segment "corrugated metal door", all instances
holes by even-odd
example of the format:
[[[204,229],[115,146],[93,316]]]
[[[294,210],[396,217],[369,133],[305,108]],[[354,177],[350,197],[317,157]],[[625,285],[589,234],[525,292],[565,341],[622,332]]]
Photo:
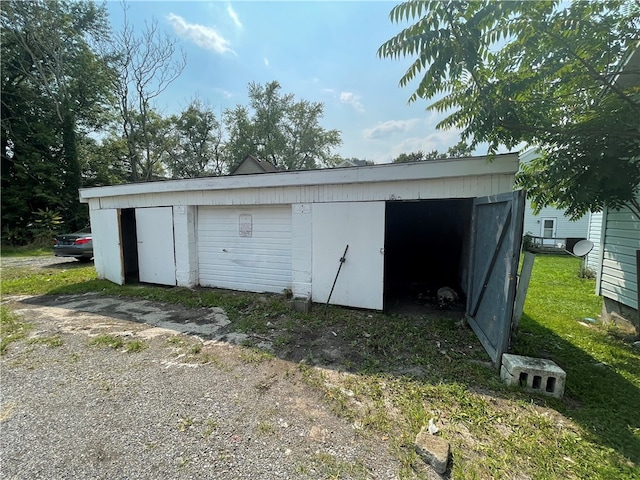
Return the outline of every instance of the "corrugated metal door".
[[[340,305],[383,310],[385,217],[385,202],[338,202],[336,203],[313,204],[312,213],[312,234],[313,242],[312,265],[312,296],[314,301],[322,303],[326,302],[332,287],[345,247],[350,245],[329,303]]]
[[[496,366],[500,366],[502,354],[508,349],[511,331],[511,323],[514,305],[519,257],[522,234],[525,195],[523,191],[502,194],[475,199],[473,209],[469,284],[467,300],[467,319]]]
[[[135,209],[139,277],[140,282],[168,285],[176,285],[176,280],[173,223],[173,214],[172,207],[155,207],[153,208],[139,208]]]
[[[124,284],[124,271],[121,247],[120,224],[120,209],[101,209],[90,211],[92,234],[92,240],[94,251],[94,264],[99,277],[106,279],[120,285]]]
[[[291,241],[291,205],[279,206],[231,207],[199,207],[197,232],[199,279],[200,285],[246,291],[281,293],[285,289],[290,289],[292,280]]]

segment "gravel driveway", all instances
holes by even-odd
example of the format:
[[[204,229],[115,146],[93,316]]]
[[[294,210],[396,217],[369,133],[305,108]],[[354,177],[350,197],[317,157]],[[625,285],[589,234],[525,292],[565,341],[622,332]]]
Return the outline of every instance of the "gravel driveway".
[[[7,479],[131,479],[186,478],[245,479],[316,479],[327,478],[390,479],[398,477],[399,464],[388,452],[388,442],[362,430],[332,413],[318,391],[303,380],[306,368],[235,344],[232,339],[205,341],[191,333],[180,333],[171,323],[186,313],[179,306],[156,304],[134,304],[137,300],[114,299],[111,307],[100,309],[83,308],[95,299],[89,296],[61,297],[4,297],[18,315],[33,326],[26,338],[11,344],[0,361],[1,389],[0,411],[2,478]],[[145,315],[151,311],[163,311],[162,321],[143,323],[137,315]],[[224,322],[224,313],[219,309],[200,309],[199,314]],[[116,347],[91,343],[104,338],[119,339],[123,344]],[[42,257],[50,265],[54,259]],[[146,348],[133,352],[134,346]]]

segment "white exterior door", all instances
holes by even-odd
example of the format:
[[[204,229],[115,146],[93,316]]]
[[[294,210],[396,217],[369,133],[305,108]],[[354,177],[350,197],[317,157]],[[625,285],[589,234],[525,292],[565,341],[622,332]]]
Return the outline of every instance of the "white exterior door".
[[[385,201],[379,202],[346,202],[314,204],[312,211],[312,236],[313,240],[312,267],[312,296],[314,301],[323,303],[327,301],[346,246],[349,246],[330,300],[332,304],[379,310],[383,310],[384,278]]]
[[[124,284],[124,270],[121,246],[120,223],[120,211],[117,209],[90,210],[92,234],[92,240],[94,251],[94,264],[99,278],[103,278],[120,285]]]
[[[172,207],[156,207],[154,208],[139,208],[135,209],[139,276],[140,282],[168,285],[176,285],[173,220],[173,214]]]
[[[551,217],[541,218],[541,232],[540,236],[543,237],[543,245],[555,245],[556,241],[557,225],[556,218]]]
[[[292,289],[291,235],[292,211],[290,205],[235,207],[198,207],[197,236],[199,280],[200,285],[244,291],[282,293],[284,289]]]

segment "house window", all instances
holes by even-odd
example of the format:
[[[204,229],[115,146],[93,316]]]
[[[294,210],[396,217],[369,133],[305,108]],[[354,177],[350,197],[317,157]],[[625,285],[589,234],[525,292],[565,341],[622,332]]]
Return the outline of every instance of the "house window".
[[[555,218],[545,218],[542,222],[542,237],[547,238],[555,238],[556,234],[556,222]]]

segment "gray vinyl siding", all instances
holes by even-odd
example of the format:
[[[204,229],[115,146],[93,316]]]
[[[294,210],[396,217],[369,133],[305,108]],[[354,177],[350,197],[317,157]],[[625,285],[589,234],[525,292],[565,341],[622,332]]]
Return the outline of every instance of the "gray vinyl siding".
[[[603,296],[611,299],[635,309],[638,308],[637,292],[638,288],[638,281],[636,269],[636,251],[640,249],[640,220],[628,209],[623,209],[619,211],[608,211],[605,216],[604,225],[604,235],[601,270],[598,281],[599,285],[599,293]]]

